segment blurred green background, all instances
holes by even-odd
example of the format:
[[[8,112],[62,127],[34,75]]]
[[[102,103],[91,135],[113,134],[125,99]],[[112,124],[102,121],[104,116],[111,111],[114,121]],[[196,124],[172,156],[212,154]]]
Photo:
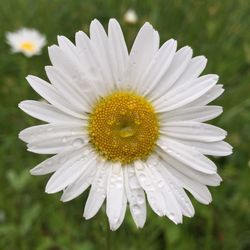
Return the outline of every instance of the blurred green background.
[[[187,0],[146,0],[142,1],[88,0],[36,0],[0,0],[0,160],[0,249],[17,250],[42,249],[57,250],[90,250],[94,249],[159,250],[166,249],[183,250],[202,249],[245,250],[250,249],[250,115],[250,5],[248,0],[207,1]],[[26,152],[26,146],[16,138],[21,129],[39,122],[20,111],[16,106],[20,101],[26,99],[40,99],[25,82],[25,75],[32,74],[45,78],[44,66],[50,64],[46,47],[41,55],[27,58],[20,54],[11,54],[9,46],[5,42],[5,33],[25,26],[37,29],[48,37],[48,45],[55,44],[57,34],[68,36],[72,41],[77,30],[87,31],[92,19],[97,18],[106,26],[110,17],[115,17],[121,23],[129,48],[139,28],[145,21],[149,21],[160,33],[161,43],[172,37],[178,40],[179,47],[189,44],[194,50],[194,55],[204,54],[208,59],[208,65],[205,73],[215,73],[220,75],[220,83],[224,84],[226,92],[215,102],[225,108],[221,117],[212,122],[230,132],[226,140],[234,146],[234,153],[230,157],[214,159],[218,166],[218,170],[224,181],[220,187],[210,189],[213,195],[213,202],[208,206],[201,205],[192,198],[196,211],[194,218],[185,218],[183,224],[176,226],[166,218],[159,218],[149,208],[145,228],[137,230],[128,211],[124,222],[117,232],[109,232],[104,208],[96,217],[87,222],[81,217],[87,193],[68,203],[59,202],[60,194],[48,195],[44,193],[44,188],[49,176],[31,177],[28,171],[46,157]],[[134,24],[126,23],[123,16],[130,7],[137,12],[138,22]]]

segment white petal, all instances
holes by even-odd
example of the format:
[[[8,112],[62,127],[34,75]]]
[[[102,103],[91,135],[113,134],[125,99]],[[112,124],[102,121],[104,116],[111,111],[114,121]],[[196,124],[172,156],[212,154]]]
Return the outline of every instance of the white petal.
[[[49,55],[52,65],[59,69],[60,71],[64,72],[71,78],[75,80],[79,79],[80,78],[82,73],[79,68],[78,62],[76,57],[70,57],[61,49],[58,46],[54,45],[50,47],[49,46],[48,51]]]
[[[136,90],[140,93],[145,96],[146,95],[153,89],[154,89],[159,82],[165,74],[169,67],[175,54],[177,46],[177,42],[173,39],[170,39],[162,45],[160,49],[156,52],[155,56],[152,58],[151,63],[146,67],[145,72],[141,77],[138,82],[138,86],[136,86]]]
[[[186,83],[189,81],[193,80],[199,76],[205,68],[205,67],[207,63],[207,59],[203,56],[199,56],[192,58],[185,70],[181,76],[175,83],[172,88],[176,88],[181,86],[185,87],[185,83]]]
[[[78,58],[78,55],[76,47],[67,37],[63,36],[57,36],[58,44],[60,48],[65,53],[74,60]]]
[[[197,141],[206,142],[211,142],[223,140],[226,137],[227,133],[226,131],[218,127],[208,124],[190,121],[178,121],[174,122],[168,122],[165,124],[163,124],[160,130],[162,134],[176,138],[180,139]]]
[[[115,81],[115,85],[119,88],[119,87],[124,80],[124,74],[127,67],[128,59],[128,52],[124,37],[120,26],[118,22],[114,19],[110,19],[108,29],[108,38],[110,57],[110,61],[112,69],[113,75]]]
[[[95,176],[91,185],[91,189],[86,203],[83,216],[86,218],[84,219],[89,219],[96,215],[96,214],[102,205],[105,199],[107,190],[107,181],[111,170],[111,166],[108,164],[103,163],[105,162],[100,162],[97,167],[97,171]]]
[[[125,188],[126,194],[128,200],[131,213],[135,223],[138,228],[142,228],[144,226],[146,219],[146,201],[144,192],[140,185],[136,176],[134,167],[132,166],[126,166],[124,169],[125,184]]]
[[[115,226],[118,222],[119,219],[122,212],[124,195],[125,195],[124,184],[123,170],[122,169],[120,163],[114,163],[112,167],[112,170],[109,176],[108,181],[107,190],[106,211],[108,217],[111,230],[114,230]]]
[[[78,31],[75,35],[75,39],[76,47],[82,52],[83,52],[87,50],[89,50],[90,44],[90,40],[88,36],[82,31]]]
[[[86,135],[87,133],[86,125],[82,126],[75,126],[59,125],[45,124],[43,125],[39,125],[30,127],[23,130],[19,133],[19,138],[24,141],[28,143],[40,142],[46,140],[44,141],[54,138],[61,138],[75,136],[79,136]]]
[[[203,142],[187,140],[180,140],[180,142],[184,144],[192,147],[196,149],[200,152],[205,155],[222,156],[226,156],[232,154],[232,146],[227,143],[223,141],[213,142]]]
[[[213,162],[203,155],[198,151],[191,148],[191,147],[187,146],[169,138],[167,138],[163,140],[159,140],[157,143],[161,148],[164,151],[169,155],[184,164],[185,164],[191,168],[192,168],[203,173],[210,174],[215,174],[217,169],[216,166]]]
[[[215,118],[220,115],[223,111],[222,107],[218,106],[194,106],[190,107],[183,107],[179,109],[167,112],[161,113],[160,116],[164,123],[166,122],[175,121],[191,121],[204,122]]]
[[[125,193],[125,189],[124,191],[122,205],[121,212],[118,220],[117,223],[116,223],[112,225],[110,225],[110,229],[113,231],[117,230],[121,225],[125,217],[127,205],[127,198]]]
[[[81,111],[74,109],[64,98],[60,96],[52,85],[41,79],[37,77],[33,76],[32,76],[25,77],[29,83],[34,90],[42,97],[57,108],[68,114],[73,116],[77,118],[85,119],[87,116],[82,114]]]
[[[78,93],[80,93],[79,88],[76,88],[75,85],[70,84],[70,79],[61,73],[61,71],[56,68],[52,66],[46,66],[45,68],[47,76],[52,84],[57,90],[76,110],[80,110],[83,112],[88,112],[90,111],[90,107],[86,99],[86,97],[84,101],[84,98]]]
[[[155,166],[155,162],[153,158],[153,163],[149,158],[146,163],[149,169],[152,176],[152,180],[153,180],[155,186],[158,187],[160,193],[161,192],[164,198],[165,206],[166,210],[165,211],[165,215],[176,224],[181,223],[182,223],[182,214],[181,209],[174,195],[174,193],[171,189],[168,182],[165,181],[162,176],[158,171],[157,168],[159,166]]]
[[[175,168],[168,166],[166,166],[166,163],[163,163],[167,168],[179,181],[179,182],[182,186],[184,188],[190,192],[198,201],[204,204],[208,204],[212,201],[212,197],[208,189],[205,185],[198,182],[184,175],[180,172],[175,169]]]
[[[111,62],[109,56],[108,38],[106,33],[103,27],[99,21],[95,19],[91,22],[90,27],[90,36],[93,53],[97,62],[98,62],[99,68],[102,74],[103,78],[103,83],[105,86],[107,91],[111,90],[114,86],[114,80],[112,71],[111,66]]]
[[[93,77],[89,72],[89,67],[91,66],[86,67],[82,60],[83,56],[81,51],[77,51],[79,57],[75,57],[70,56],[57,46],[54,45],[48,48],[50,58],[53,66],[65,77],[69,80],[68,84],[78,90],[78,93],[84,97],[82,98],[88,98],[89,101],[93,101],[96,97],[98,92],[96,91],[98,90],[93,84],[93,78],[97,77],[96,71]],[[91,93],[91,98],[85,93]]]
[[[201,106],[206,105],[214,100],[220,96],[224,91],[223,86],[221,84],[217,84],[219,85],[216,85],[208,91],[203,95],[197,99],[192,102],[184,106],[186,107],[197,106]]]
[[[157,38],[155,31],[152,26],[148,23],[145,23],[142,27],[138,33],[133,45],[129,56],[128,69],[127,68],[125,83],[123,87],[126,89],[135,89],[138,83],[139,78],[143,73],[145,69],[151,61],[154,55],[158,49],[159,47],[159,41]]]
[[[31,100],[25,100],[27,101],[23,101],[18,105],[20,109],[21,109],[28,114],[33,117],[43,121],[55,124],[65,124],[65,125],[69,124],[73,126],[74,125],[78,125],[80,126],[85,124],[85,121],[71,116],[61,111],[52,105],[45,103],[40,102]]]
[[[177,170],[182,173],[189,178],[190,178],[200,183],[205,185],[216,186],[220,185],[220,183],[222,180],[218,174],[217,173],[213,174],[209,174],[203,173],[192,168],[178,160],[169,155],[161,150],[160,151],[157,147],[156,151],[161,157],[167,165],[170,165]]]
[[[78,154],[75,158],[73,163],[69,164],[69,162],[66,163],[53,174],[50,178],[46,186],[45,192],[49,193],[55,193],[62,190],[63,189],[74,182],[85,170],[87,166],[88,166],[95,160],[95,156],[94,155],[89,153],[89,150],[83,150],[83,152]]]
[[[82,148],[78,150],[72,149],[71,150],[62,152],[54,156],[47,159],[36,166],[32,169],[30,171],[31,174],[34,175],[43,175],[57,171],[60,168],[65,164],[69,164],[69,165],[73,163],[75,159],[83,149]]]
[[[70,150],[72,148],[76,148],[76,149],[84,145],[88,144],[88,138],[84,135],[69,135],[71,136],[58,137],[50,138],[43,140],[38,140],[27,144],[28,150],[28,151],[40,154],[56,154],[66,150]]]
[[[186,46],[177,51],[167,71],[166,71],[164,75],[155,88],[153,88],[149,96],[150,100],[155,100],[160,97],[164,95],[171,87],[184,71],[188,65],[191,59],[192,55],[192,50],[190,47]]]
[[[157,167],[157,168],[161,174],[165,181],[170,187],[177,201],[180,205],[182,212],[185,216],[192,217],[194,214],[194,208],[189,198],[183,189],[180,181],[168,171],[166,167],[165,168],[162,164],[158,164]]]
[[[85,84],[85,85],[89,85],[93,90],[91,94],[92,96],[94,95],[97,99],[105,94],[107,90],[105,84],[106,82],[103,81],[103,77],[102,72],[100,69],[96,56],[93,55],[93,52],[92,43],[89,38],[84,32],[80,31],[78,33],[77,31],[75,38],[78,51],[79,61],[82,69],[84,69],[84,76],[83,74],[82,79]]]
[[[91,183],[94,175],[97,169],[97,162],[98,161],[94,160],[88,164],[82,166],[84,169],[83,173],[80,175],[78,179],[77,179],[65,189],[63,191],[63,195],[62,195],[60,200],[64,202],[70,201],[71,200],[83,193],[89,186]]]
[[[147,195],[147,199],[150,205],[154,212],[160,216],[162,216],[166,215],[166,208],[164,198],[162,194],[153,182],[151,173],[150,172],[148,168],[144,163],[145,162],[137,161],[134,163],[136,175],[142,188],[144,189]]]
[[[215,85],[218,80],[218,76],[216,75],[207,75],[196,79],[186,84],[184,90],[183,87],[178,88],[174,88],[163,96],[157,100],[153,102],[157,112],[165,112],[173,110],[181,107],[197,99],[201,96],[205,94],[207,92]]]

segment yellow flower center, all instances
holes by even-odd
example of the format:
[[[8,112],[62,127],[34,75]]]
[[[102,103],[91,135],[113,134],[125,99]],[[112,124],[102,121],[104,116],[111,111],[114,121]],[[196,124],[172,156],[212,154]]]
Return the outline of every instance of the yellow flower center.
[[[34,43],[33,43],[29,41],[26,41],[22,43],[20,47],[21,47],[22,50],[29,52],[33,52],[35,50],[35,46]]]
[[[91,143],[97,152],[110,161],[118,161],[123,164],[127,164],[139,159],[145,160],[153,150],[159,133],[159,128],[158,119],[153,107],[145,98],[130,92],[116,92],[101,99],[97,102],[89,118],[89,123],[88,130],[91,142]]]

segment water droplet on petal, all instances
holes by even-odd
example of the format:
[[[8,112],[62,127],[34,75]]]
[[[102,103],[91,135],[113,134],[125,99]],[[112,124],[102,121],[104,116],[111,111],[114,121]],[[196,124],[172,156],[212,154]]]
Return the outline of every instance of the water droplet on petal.
[[[142,164],[137,164],[136,167],[137,170],[143,170],[144,169],[144,165]]]
[[[139,176],[140,181],[144,183],[145,183],[146,179],[146,175],[143,173],[142,172]]]
[[[134,176],[132,176],[131,178],[130,176],[129,185],[131,189],[136,189],[140,187],[140,183],[139,185],[137,178]]]
[[[175,214],[171,212],[171,214],[170,212],[168,216],[169,218],[169,219],[174,221],[175,219]]]
[[[137,205],[133,205],[132,208],[135,215],[141,214],[140,213],[140,207]]]
[[[102,187],[98,187],[97,191],[98,193],[102,193],[103,194],[104,193],[104,189]]]
[[[52,125],[48,125],[47,128],[48,133],[49,132],[53,130],[53,126]]]
[[[73,145],[74,147],[78,147],[84,144],[84,140],[80,138],[78,138],[73,141]]]
[[[138,195],[137,198],[137,203],[141,205],[144,204],[144,197],[142,195]]]
[[[46,163],[46,165],[49,165],[47,166],[52,165],[53,161],[51,160],[47,160]]]
[[[63,143],[66,143],[67,141],[67,137],[63,137],[62,140]]]
[[[65,160],[69,159],[65,156],[59,158],[59,163],[62,164],[63,163],[67,161]]]
[[[160,188],[164,187],[165,184],[163,180],[160,180],[158,183],[158,187]]]

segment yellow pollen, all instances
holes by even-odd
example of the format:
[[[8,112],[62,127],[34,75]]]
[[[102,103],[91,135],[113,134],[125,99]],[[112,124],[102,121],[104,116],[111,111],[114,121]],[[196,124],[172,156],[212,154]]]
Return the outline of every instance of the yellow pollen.
[[[33,52],[35,50],[35,46],[34,43],[27,41],[26,41],[22,43],[20,47],[21,47],[22,50],[29,52]]]
[[[95,150],[106,159],[114,162],[118,161],[124,164],[129,164],[139,159],[144,160],[151,154],[154,149],[156,140],[158,139],[159,129],[158,118],[152,105],[143,97],[130,92],[116,92],[103,98],[98,101],[89,117],[88,131],[89,133],[91,143]]]

